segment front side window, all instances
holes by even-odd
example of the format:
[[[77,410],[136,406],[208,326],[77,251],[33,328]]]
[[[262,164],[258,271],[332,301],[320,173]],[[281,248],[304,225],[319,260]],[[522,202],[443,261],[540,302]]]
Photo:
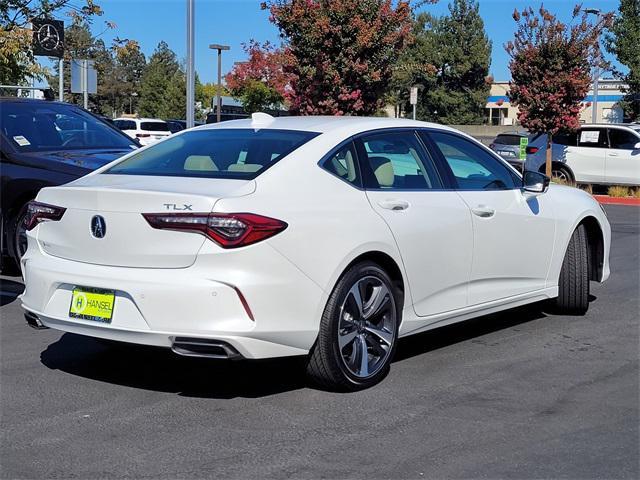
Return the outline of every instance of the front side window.
[[[355,150],[352,142],[349,142],[328,157],[322,164],[323,168],[344,180],[356,186],[361,186],[361,181],[357,165]]]
[[[428,135],[435,144],[453,173],[459,189],[464,190],[504,190],[518,188],[515,183],[515,179],[507,167],[482,148],[468,140],[457,135],[431,131]]]
[[[0,130],[19,152],[59,151],[81,149],[126,149],[135,148],[130,139],[105,122],[78,108],[70,105],[43,102],[9,102],[3,103],[0,109]]]
[[[115,120],[114,123],[116,127],[122,130],[135,130],[136,128],[135,122],[131,120]]]
[[[315,137],[319,133],[302,131],[267,129],[205,129],[190,131],[169,138],[133,155],[109,169],[105,173],[116,174],[220,178],[243,179],[254,179],[264,170]]]
[[[631,132],[625,130],[619,129],[609,129],[609,135],[610,147],[614,149],[633,150],[635,145],[640,142],[640,138]]]
[[[400,132],[387,132],[369,135],[360,139],[363,156],[361,163],[368,173],[366,185],[368,188],[406,190],[438,189],[442,187],[439,177],[430,159],[426,157],[413,131],[402,131]]]

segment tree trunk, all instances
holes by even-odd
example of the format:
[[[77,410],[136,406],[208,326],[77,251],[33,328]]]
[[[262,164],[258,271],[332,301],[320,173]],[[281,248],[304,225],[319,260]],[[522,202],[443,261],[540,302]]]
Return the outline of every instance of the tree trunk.
[[[545,174],[549,177],[551,178],[552,174],[552,134],[548,132],[547,137],[546,162],[545,169]]]

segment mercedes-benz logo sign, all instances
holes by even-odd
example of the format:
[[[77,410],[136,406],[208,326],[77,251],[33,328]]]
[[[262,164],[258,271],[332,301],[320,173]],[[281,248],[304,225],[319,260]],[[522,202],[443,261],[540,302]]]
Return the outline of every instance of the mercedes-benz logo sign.
[[[97,215],[92,218],[91,223],[91,232],[94,237],[99,238],[103,238],[106,233],[106,223],[104,217]]]

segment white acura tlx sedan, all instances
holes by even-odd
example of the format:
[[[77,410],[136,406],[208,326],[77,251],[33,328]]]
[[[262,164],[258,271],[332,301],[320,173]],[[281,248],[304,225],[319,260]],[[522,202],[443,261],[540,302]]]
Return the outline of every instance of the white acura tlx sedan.
[[[518,173],[500,157],[470,137],[448,127],[402,119],[339,117],[273,117],[255,113],[252,118],[194,128],[132,153],[68,185],[43,189],[28,207],[28,249],[21,262],[26,288],[22,298],[28,324],[117,341],[168,347],[179,355],[253,359],[307,354],[307,373],[326,389],[351,390],[372,386],[387,373],[399,338],[476,316],[548,299],[557,312],[583,315],[588,307],[590,281],[603,282],[609,277],[610,226],[602,209],[590,195],[578,189],[548,183],[548,178],[537,172]]]

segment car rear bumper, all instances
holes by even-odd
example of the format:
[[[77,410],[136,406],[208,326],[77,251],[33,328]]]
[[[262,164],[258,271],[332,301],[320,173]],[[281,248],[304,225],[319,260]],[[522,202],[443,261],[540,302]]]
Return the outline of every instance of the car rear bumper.
[[[43,252],[35,242],[30,242],[29,249],[23,258],[22,265],[26,288],[21,298],[23,308],[37,317],[44,326],[73,333],[138,344],[172,347],[177,337],[225,342],[245,358],[263,358],[307,354],[317,335],[321,309],[326,299],[324,292],[298,269],[265,242],[239,251],[216,254],[202,254],[190,268],[160,269],[117,267],[90,264],[57,258]],[[115,290],[115,301],[111,323],[105,323],[69,317],[72,292],[76,286]]]

